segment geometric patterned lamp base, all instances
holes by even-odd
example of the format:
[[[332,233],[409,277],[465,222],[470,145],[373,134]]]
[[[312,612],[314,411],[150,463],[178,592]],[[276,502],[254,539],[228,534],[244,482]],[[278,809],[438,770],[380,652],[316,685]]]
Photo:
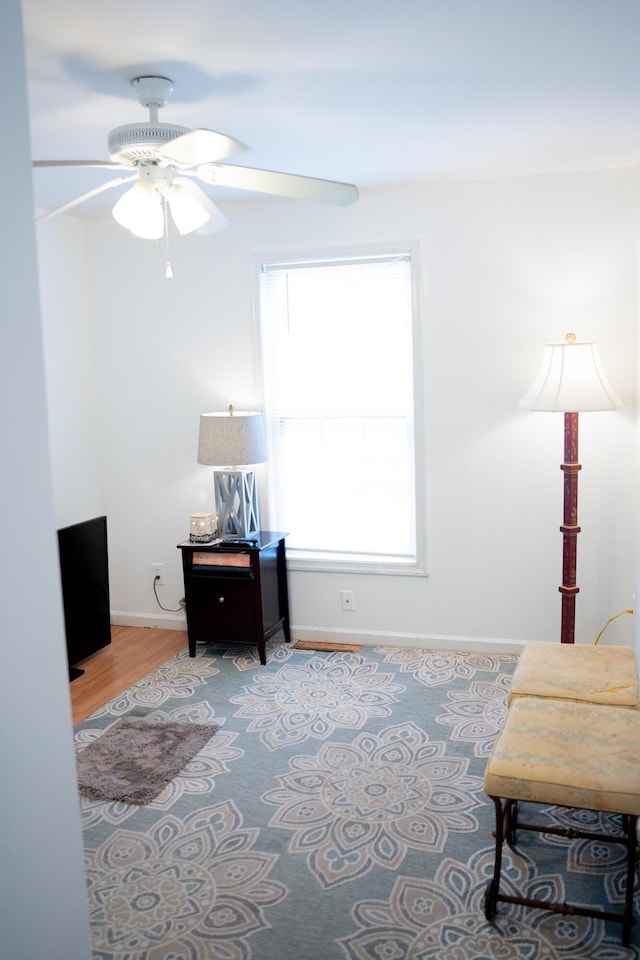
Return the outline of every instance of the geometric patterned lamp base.
[[[259,534],[257,491],[254,469],[237,469],[214,472],[214,485],[216,508],[219,519],[219,535],[224,539],[251,539]]]

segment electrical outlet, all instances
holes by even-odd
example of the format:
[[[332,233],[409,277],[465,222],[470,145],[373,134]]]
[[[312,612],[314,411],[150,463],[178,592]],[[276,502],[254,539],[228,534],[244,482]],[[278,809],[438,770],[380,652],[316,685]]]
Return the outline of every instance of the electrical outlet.
[[[154,582],[158,585],[166,585],[165,571],[165,567],[164,563],[152,563],[152,567]]]
[[[354,596],[353,591],[349,590],[342,590],[341,593],[342,611],[354,611],[355,607],[354,602]]]

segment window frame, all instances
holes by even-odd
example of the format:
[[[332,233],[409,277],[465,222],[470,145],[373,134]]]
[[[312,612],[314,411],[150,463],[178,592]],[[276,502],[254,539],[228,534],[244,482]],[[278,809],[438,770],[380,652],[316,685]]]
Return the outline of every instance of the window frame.
[[[263,350],[264,346],[261,301],[264,266],[280,264],[311,264],[315,261],[349,261],[401,255],[409,257],[411,277],[413,404],[413,428],[415,507],[415,560],[408,561],[339,559],[335,554],[329,557],[303,557],[290,547],[287,552],[287,566],[294,571],[428,577],[427,562],[427,480],[425,429],[424,388],[423,324],[421,307],[422,261],[419,241],[414,240],[406,243],[365,244],[347,248],[323,247],[306,251],[257,253],[253,256],[253,315],[256,350],[254,357],[256,380],[260,385],[267,424],[270,416],[270,405],[265,383]],[[267,441],[269,459],[265,465],[266,486],[265,499],[266,514],[270,520],[273,477],[271,466],[271,435],[267,425]],[[381,536],[384,531],[385,518],[381,516]]]

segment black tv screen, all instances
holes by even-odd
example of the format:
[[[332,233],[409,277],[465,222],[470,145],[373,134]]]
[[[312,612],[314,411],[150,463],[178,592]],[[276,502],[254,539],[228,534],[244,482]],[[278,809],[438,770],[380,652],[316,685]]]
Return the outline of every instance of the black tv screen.
[[[86,658],[111,642],[107,533],[107,520],[104,515],[57,530],[58,537],[66,638],[69,667]]]

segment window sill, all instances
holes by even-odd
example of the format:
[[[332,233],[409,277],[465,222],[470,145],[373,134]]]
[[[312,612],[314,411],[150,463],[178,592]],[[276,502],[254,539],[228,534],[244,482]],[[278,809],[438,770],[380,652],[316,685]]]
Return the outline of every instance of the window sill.
[[[358,560],[354,558],[346,558],[342,559],[337,555],[318,557],[305,556],[287,548],[287,566],[290,571],[295,571],[319,573],[346,573],[393,576],[405,576],[428,577],[427,570],[418,562],[410,562],[402,560],[393,561],[388,558],[369,558],[365,560]]]

